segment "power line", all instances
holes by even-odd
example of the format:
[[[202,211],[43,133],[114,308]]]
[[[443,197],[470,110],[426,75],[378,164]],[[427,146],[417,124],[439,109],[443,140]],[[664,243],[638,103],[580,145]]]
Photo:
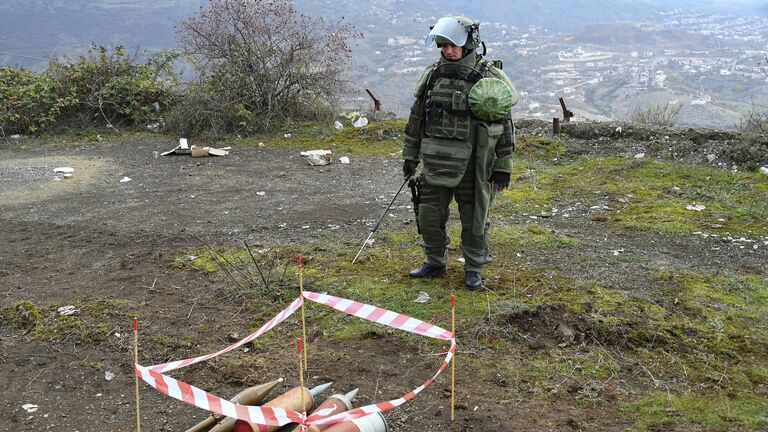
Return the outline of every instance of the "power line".
[[[37,60],[48,61],[49,59],[31,56],[24,55],[0,51],[0,55],[6,55],[16,57],[31,59]]]

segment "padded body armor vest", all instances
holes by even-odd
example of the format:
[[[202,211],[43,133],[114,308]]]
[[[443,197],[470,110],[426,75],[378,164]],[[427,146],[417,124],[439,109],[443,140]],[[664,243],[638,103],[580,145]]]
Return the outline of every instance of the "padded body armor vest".
[[[440,186],[453,187],[457,185],[467,169],[472,156],[474,144],[479,137],[476,131],[477,126],[480,121],[471,115],[468,104],[468,97],[471,87],[485,76],[492,62],[483,61],[478,64],[481,70],[457,63],[442,63],[433,70],[427,83],[424,106],[425,110],[425,137],[421,144],[421,151],[424,162],[424,175],[429,183]],[[488,148],[482,143],[477,143],[479,147]]]

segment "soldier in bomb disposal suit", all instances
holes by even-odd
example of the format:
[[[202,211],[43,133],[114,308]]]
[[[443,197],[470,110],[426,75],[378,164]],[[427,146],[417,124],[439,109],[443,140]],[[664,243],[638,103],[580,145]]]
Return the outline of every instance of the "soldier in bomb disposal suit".
[[[485,45],[480,40],[478,23],[466,17],[450,16],[439,19],[425,39],[425,45],[435,42],[441,51],[441,59],[426,69],[417,83],[414,102],[405,131],[403,173],[406,178],[415,176],[418,164],[423,161],[422,173],[418,178],[418,224],[422,234],[425,261],[408,275],[414,278],[441,276],[446,272],[447,260],[446,248],[450,241],[447,233],[448,207],[453,198],[457,202],[462,226],[460,246],[464,256],[465,286],[470,290],[478,290],[482,285],[481,269],[490,261],[488,244],[489,210],[494,194],[509,186],[514,146],[514,130],[510,110],[519,98],[514,86],[501,68],[501,62],[485,60],[477,50]]]

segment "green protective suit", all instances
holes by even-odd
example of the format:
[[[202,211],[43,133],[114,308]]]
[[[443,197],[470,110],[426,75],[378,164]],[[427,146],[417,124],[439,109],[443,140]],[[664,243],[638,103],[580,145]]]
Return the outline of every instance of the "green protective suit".
[[[513,104],[517,102],[517,93],[512,83],[502,70],[471,51],[459,61],[449,61],[444,58],[427,68],[420,78],[415,91],[415,100],[406,126],[403,153],[405,159],[423,163],[420,185],[419,224],[421,228],[427,263],[433,266],[447,266],[446,248],[450,241],[447,232],[448,209],[452,198],[457,201],[462,227],[460,244],[465,260],[464,271],[480,271],[483,265],[489,263],[489,252],[487,236],[489,221],[488,217],[493,195],[489,179],[493,171],[511,173],[514,147],[514,130],[510,113],[496,121],[482,121],[470,112],[468,98],[471,88],[483,77],[497,78],[505,82],[512,91]]]

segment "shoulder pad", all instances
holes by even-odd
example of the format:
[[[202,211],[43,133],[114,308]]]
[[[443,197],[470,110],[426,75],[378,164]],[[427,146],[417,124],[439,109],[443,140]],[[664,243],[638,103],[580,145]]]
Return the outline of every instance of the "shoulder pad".
[[[414,91],[414,97],[419,98],[422,94],[430,77],[432,72],[438,64],[440,62],[436,62],[426,68],[417,82],[416,87]]]

